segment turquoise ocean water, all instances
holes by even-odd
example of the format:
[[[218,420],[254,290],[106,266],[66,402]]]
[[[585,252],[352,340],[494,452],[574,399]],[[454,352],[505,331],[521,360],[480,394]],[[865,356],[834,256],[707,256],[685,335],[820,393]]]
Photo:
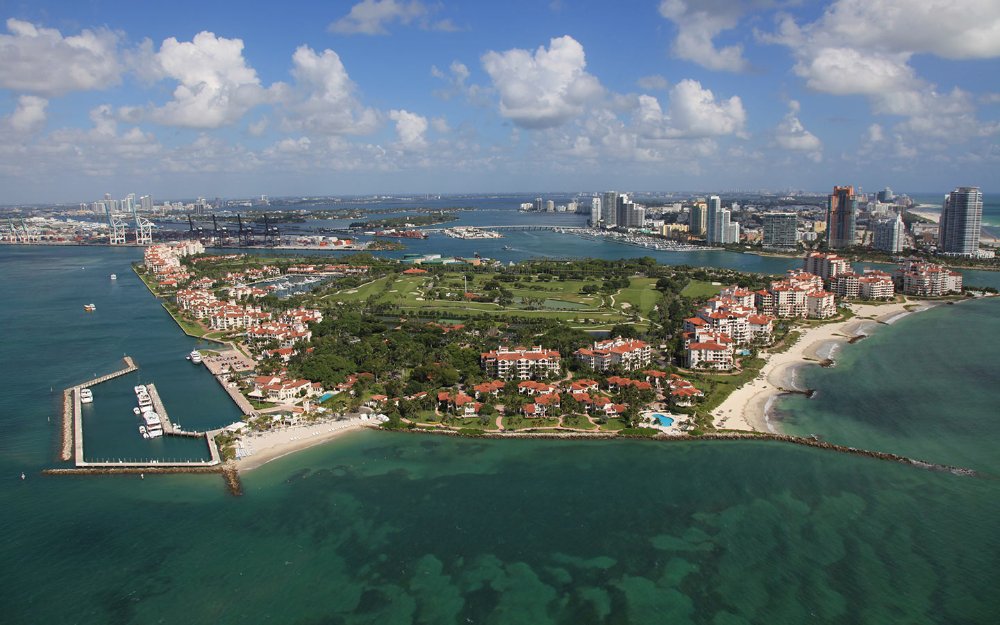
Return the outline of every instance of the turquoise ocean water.
[[[135,356],[141,371],[96,391],[85,444],[95,455],[198,456],[200,448],[152,448],[135,434],[128,395],[135,378],[157,383],[172,416],[191,428],[226,423],[238,415],[214,379],[182,358],[197,342],[184,336],[128,269],[137,250],[0,247],[3,391],[0,395],[0,623],[699,623],[715,625],[746,623],[995,623],[1000,610],[1000,456],[997,452],[1000,363],[996,357],[1000,301],[970,302],[910,315],[839,352],[837,367],[802,372],[817,397],[780,402],[788,430],[978,469],[984,476],[972,478],[771,443],[690,443],[455,440],[417,435],[364,432],[276,461],[244,475],[245,497],[230,497],[218,476],[44,478],[38,471],[57,464],[59,388],[116,367],[123,352]],[[91,301],[99,308],[92,316],[81,311]]]

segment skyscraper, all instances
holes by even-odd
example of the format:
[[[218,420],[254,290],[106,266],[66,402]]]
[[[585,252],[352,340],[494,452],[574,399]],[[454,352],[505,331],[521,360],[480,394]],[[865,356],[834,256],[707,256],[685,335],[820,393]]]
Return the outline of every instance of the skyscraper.
[[[835,186],[832,194],[828,196],[827,219],[827,245],[830,250],[854,246],[856,230],[857,202],[853,186]]]
[[[977,256],[979,249],[983,202],[980,187],[958,187],[945,197],[939,225],[939,248],[942,253],[965,256]]]
[[[616,215],[616,226],[623,228],[640,228],[644,226],[645,218],[645,211],[644,207],[638,206],[630,200],[627,195],[623,194],[617,198]]]
[[[595,196],[591,199],[590,220],[591,226],[596,228],[600,226],[602,209],[602,202],[600,197]]]
[[[903,249],[905,227],[900,215],[896,215],[895,218],[880,220],[875,223],[873,248],[895,254],[901,253]]]
[[[606,225],[612,227],[616,225],[617,207],[619,194],[614,191],[610,191],[603,194],[602,203],[602,216]]]
[[[696,202],[692,207],[690,211],[689,226],[689,230],[692,235],[705,235],[707,227],[707,206],[702,202]]]
[[[710,196],[708,200],[706,222],[706,243],[713,244],[723,243],[725,228],[721,222],[721,200],[719,196]],[[728,226],[728,217],[727,220],[726,226]]]
[[[798,236],[797,230],[798,218],[797,213],[766,213],[763,217],[763,247],[783,249],[793,249],[797,248]]]

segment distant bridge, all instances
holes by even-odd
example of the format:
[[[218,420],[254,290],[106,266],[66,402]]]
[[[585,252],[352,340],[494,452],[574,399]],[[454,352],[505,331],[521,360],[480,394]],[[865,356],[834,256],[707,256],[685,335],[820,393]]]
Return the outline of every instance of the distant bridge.
[[[555,230],[576,231],[586,230],[587,228],[575,226],[549,225],[493,225],[477,226],[464,225],[454,227],[471,227],[480,230],[507,231],[551,231]],[[450,228],[421,228],[419,231],[430,234],[441,233]]]

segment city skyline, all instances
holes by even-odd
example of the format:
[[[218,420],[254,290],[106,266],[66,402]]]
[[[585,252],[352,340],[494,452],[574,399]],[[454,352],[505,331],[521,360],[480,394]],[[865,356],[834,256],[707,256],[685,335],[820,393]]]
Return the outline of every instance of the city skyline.
[[[181,5],[169,9],[114,2],[0,7],[0,204],[79,201],[139,189],[156,197],[487,192],[556,189],[827,189],[835,184],[927,190],[977,184],[988,194],[1000,156],[1000,97],[982,77],[1000,73],[1000,40],[986,35],[1000,26],[1000,5],[980,0],[953,2],[944,10],[929,2],[835,0],[814,6],[767,2],[665,0],[612,8],[589,2],[523,3],[498,7],[394,0],[366,0],[357,3],[305,4],[291,13],[262,2],[228,6]]]

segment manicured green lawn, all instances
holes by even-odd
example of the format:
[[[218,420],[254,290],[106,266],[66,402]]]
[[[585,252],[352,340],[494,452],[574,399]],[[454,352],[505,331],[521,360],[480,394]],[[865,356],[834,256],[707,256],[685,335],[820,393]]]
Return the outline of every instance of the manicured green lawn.
[[[723,287],[720,285],[714,285],[709,282],[695,280],[691,280],[681,291],[682,296],[694,299],[710,298],[719,293]]]
[[[372,295],[380,291],[384,286],[389,277],[382,277],[356,288],[348,288],[329,295],[324,299],[347,303],[354,302],[360,302],[365,300]]]
[[[510,430],[545,427],[554,427],[558,425],[558,419],[552,418],[531,417],[531,418],[520,416],[505,416],[502,422],[505,429]]]
[[[629,287],[622,289],[621,293],[615,297],[616,303],[620,309],[623,302],[629,303],[633,309],[637,310],[643,317],[648,316],[659,299],[660,293],[654,289],[656,280],[652,278],[632,278]]]
[[[585,415],[579,414],[563,415],[563,427],[578,429],[597,430],[597,426],[589,421]]]
[[[619,431],[625,427],[625,423],[622,419],[618,418],[609,418],[605,424],[600,425],[600,431]]]

